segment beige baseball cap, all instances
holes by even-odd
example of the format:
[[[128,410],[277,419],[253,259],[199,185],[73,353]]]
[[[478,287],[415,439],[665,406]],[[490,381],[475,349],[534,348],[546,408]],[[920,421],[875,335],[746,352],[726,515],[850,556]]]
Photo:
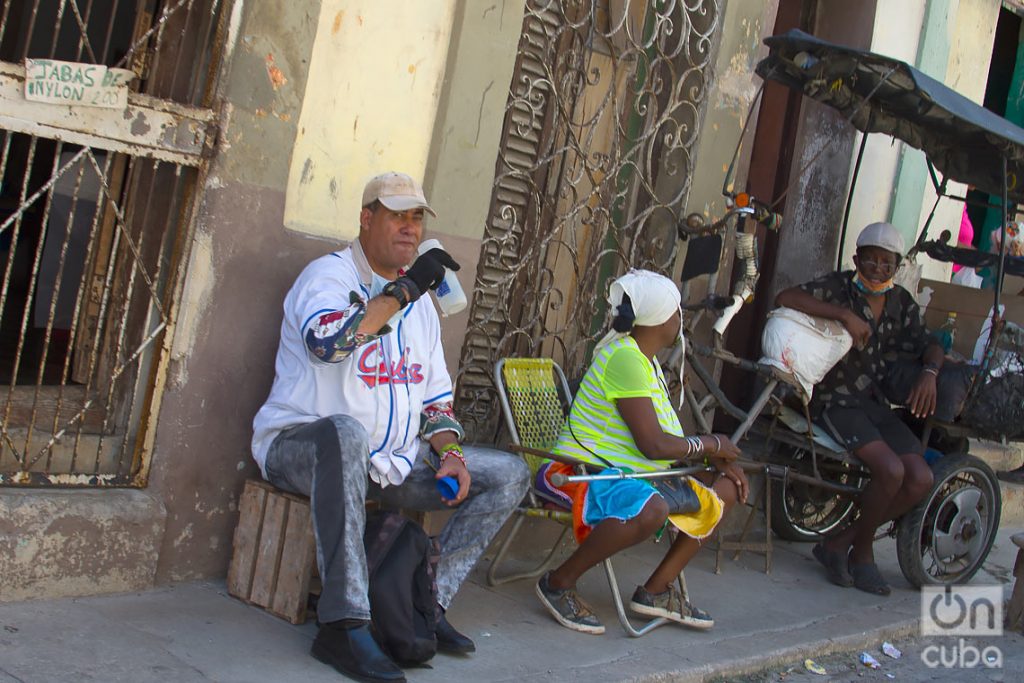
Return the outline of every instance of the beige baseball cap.
[[[421,208],[433,216],[437,215],[428,204],[421,186],[410,176],[402,173],[392,172],[387,172],[376,176],[369,181],[364,188],[361,206],[365,207],[376,201],[394,211],[404,211]]]
[[[857,248],[872,246],[881,248],[897,254],[902,257],[905,253],[905,245],[904,238],[892,224],[887,222],[876,222],[868,225],[862,230],[857,239],[856,244]]]

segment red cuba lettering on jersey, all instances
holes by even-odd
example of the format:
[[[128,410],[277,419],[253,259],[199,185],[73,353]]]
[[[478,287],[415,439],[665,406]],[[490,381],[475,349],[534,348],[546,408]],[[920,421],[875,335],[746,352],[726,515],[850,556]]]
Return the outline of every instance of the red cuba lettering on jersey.
[[[370,344],[359,356],[357,366],[357,375],[370,389],[389,384],[396,385],[419,384],[424,380],[421,364],[408,362],[411,350],[407,347],[398,360],[388,365],[383,358],[379,343]]]

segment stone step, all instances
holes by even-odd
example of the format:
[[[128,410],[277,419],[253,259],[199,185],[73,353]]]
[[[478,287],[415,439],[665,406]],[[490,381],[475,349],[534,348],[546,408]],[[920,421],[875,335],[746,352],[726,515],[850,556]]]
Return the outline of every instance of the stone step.
[[[1024,444],[1013,442],[1005,444],[990,441],[972,440],[970,453],[984,461],[997,472],[1011,470],[1024,464]],[[1002,499],[1002,506],[1000,528],[1006,529],[1024,527],[1024,486],[1000,481],[1000,487]]]
[[[1000,528],[1005,529],[1024,529],[1024,485],[1016,484],[1000,481],[1000,487],[1002,499],[1002,508]]]
[[[1024,464],[1024,444],[1013,442],[1004,445],[994,441],[970,440],[970,453],[984,461],[997,472],[1014,469]]]

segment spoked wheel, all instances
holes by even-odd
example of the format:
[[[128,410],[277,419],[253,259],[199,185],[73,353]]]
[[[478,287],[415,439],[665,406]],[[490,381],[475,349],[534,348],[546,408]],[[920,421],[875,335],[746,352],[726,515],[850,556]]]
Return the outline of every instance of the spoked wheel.
[[[772,487],[772,528],[776,535],[786,540],[801,542],[817,541],[824,535],[843,528],[854,520],[856,512],[854,499],[839,495],[823,487],[788,479],[784,482],[774,481]],[[851,464],[819,458],[819,474],[823,480],[846,485],[861,487],[864,474]],[[809,449],[780,444],[778,454],[792,471],[812,476],[811,455]]]
[[[935,482],[929,495],[900,520],[897,533],[898,560],[904,576],[913,586],[962,584],[970,580],[981,567],[993,544],[1001,513],[1001,496],[997,478],[989,466],[973,455],[946,455],[933,465]]]

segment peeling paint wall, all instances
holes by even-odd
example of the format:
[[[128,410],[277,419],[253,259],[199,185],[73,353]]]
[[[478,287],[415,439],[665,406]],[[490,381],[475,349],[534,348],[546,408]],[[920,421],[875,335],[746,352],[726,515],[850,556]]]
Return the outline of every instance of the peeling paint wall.
[[[0,502],[0,602],[20,600],[140,590],[151,587],[156,570],[158,553],[164,529],[164,510],[159,501],[146,492],[129,490],[4,490]]]
[[[452,235],[479,240],[482,236],[490,202],[498,147],[496,143],[501,134],[508,95],[523,18],[525,0],[504,0],[492,2],[476,2],[469,0],[460,4],[462,10],[456,16],[443,93],[433,133],[433,140],[424,187],[439,216],[428,228],[439,236]]]
[[[428,157],[452,29],[456,0],[408,3],[395,0],[323,0],[311,58],[309,79],[292,153],[284,221],[288,228],[316,235],[352,240],[358,233],[357,217],[362,190],[367,179],[384,170],[400,170],[422,179]]]
[[[726,211],[722,189],[727,170],[761,81],[754,72],[755,65],[768,52],[762,41],[764,36],[770,34],[778,4],[777,0],[770,2],[755,0],[731,0],[725,4],[720,24],[728,28],[723,31],[715,62],[710,71],[711,80],[708,84],[708,102],[695,159],[693,182],[687,206],[687,213],[696,212],[717,220]],[[754,129],[751,124],[737,167],[745,170]],[[743,188],[744,178],[741,172],[737,188]]]
[[[208,308],[213,295],[216,279],[212,261],[212,237],[207,230],[196,230],[187,269],[189,275],[182,293],[179,317],[177,321],[171,352],[173,366],[180,373],[171,379],[172,384],[181,385],[187,381],[187,358],[191,350],[192,343],[197,337],[199,323]]]

